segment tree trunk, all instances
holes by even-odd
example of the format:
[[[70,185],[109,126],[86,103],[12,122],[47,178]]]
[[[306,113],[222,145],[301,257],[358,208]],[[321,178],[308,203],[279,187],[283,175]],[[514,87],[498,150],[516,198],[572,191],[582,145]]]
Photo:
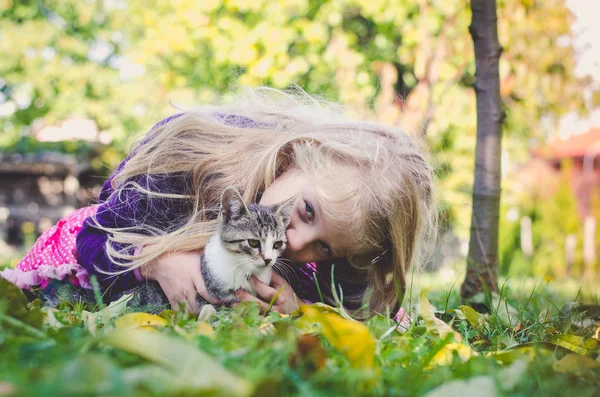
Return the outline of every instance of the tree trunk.
[[[476,64],[475,87],[477,106],[477,137],[473,194],[472,216],[466,278],[461,288],[463,300],[483,291],[485,284],[490,291],[497,291],[498,257],[498,236],[501,177],[501,151],[502,123],[505,116],[500,98],[499,59],[503,49],[498,43],[496,4],[496,0],[471,0],[472,23],[469,29],[474,42]]]

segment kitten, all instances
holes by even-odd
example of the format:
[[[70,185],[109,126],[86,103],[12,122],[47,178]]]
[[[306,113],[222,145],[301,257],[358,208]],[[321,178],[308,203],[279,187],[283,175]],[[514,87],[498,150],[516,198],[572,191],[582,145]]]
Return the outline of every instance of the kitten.
[[[241,288],[255,294],[249,283],[249,279],[254,275],[265,284],[270,284],[273,266],[286,248],[286,232],[294,202],[293,198],[279,205],[269,207],[256,204],[246,205],[238,191],[232,187],[227,187],[221,197],[221,207],[217,232],[210,238],[201,255],[201,270],[206,288],[210,295],[226,303],[236,302],[235,290]],[[169,307],[168,299],[156,281],[149,280],[142,285],[110,296],[110,300],[114,301],[124,295],[133,293],[133,298],[127,305],[138,311],[157,313]],[[65,285],[65,290],[57,291],[55,299],[46,299],[47,303],[56,305],[59,299],[65,299],[69,301],[82,301],[92,304],[96,303],[92,291],[73,286]],[[208,302],[198,295],[197,300],[198,310]]]

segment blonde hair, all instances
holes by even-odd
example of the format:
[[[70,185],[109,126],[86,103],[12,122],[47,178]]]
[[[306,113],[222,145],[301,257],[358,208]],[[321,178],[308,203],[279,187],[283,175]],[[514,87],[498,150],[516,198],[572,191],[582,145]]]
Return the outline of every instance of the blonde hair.
[[[344,230],[345,235],[350,236],[352,249],[347,258],[351,265],[364,271],[368,279],[370,312],[384,313],[400,305],[407,286],[407,271],[419,265],[423,246],[433,237],[434,202],[432,171],[424,153],[406,133],[398,129],[367,122],[357,122],[345,116],[340,106],[318,100],[301,91],[283,92],[266,87],[247,91],[230,103],[184,111],[180,116],[151,130],[135,149],[135,153],[113,181],[114,195],[121,195],[128,189],[135,189],[148,196],[190,200],[192,210],[189,218],[177,230],[165,231],[142,225],[127,229],[103,227],[96,222],[97,227],[107,232],[106,252],[111,261],[124,267],[124,272],[149,263],[167,253],[199,250],[216,230],[217,221],[206,212],[217,207],[223,188],[234,185],[242,194],[245,202],[251,202],[284,171],[296,166],[312,179],[322,208],[330,223]],[[167,194],[152,190],[132,181],[135,176],[149,177],[182,172],[194,181],[187,194]],[[144,246],[143,252],[135,255],[127,247]],[[241,122],[224,122],[225,118],[240,118]]]

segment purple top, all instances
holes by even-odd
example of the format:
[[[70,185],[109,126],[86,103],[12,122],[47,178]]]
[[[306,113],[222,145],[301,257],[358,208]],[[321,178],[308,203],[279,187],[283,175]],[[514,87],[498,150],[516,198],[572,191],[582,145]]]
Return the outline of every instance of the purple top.
[[[115,176],[121,172],[125,164],[135,154],[135,150],[125,159],[103,185],[99,197],[100,206],[96,215],[97,220],[103,227],[130,227],[136,225],[145,225],[167,231],[174,230],[187,220],[192,210],[190,200],[156,197],[151,197],[134,189],[121,191],[120,198],[111,195],[113,191],[111,184]],[[109,295],[131,288],[144,282],[137,279],[132,271],[116,276],[100,273],[97,268],[107,272],[123,271],[122,267],[111,262],[105,251],[107,233],[95,227],[93,222],[89,217],[76,237],[76,249],[78,261],[91,274],[96,275],[102,289]],[[319,263],[318,267],[311,264],[299,264],[293,269],[295,274],[287,280],[300,298],[312,301],[321,301],[316,284],[317,280],[323,294],[330,295],[332,263]],[[167,193],[191,193],[191,174],[175,173],[174,174],[154,175],[150,179],[143,175],[139,175],[129,179],[152,191],[159,191]],[[340,285],[348,308],[355,308],[356,304],[345,298],[362,296],[367,282],[361,282],[357,272],[343,261],[339,261],[336,266],[334,276],[336,283]],[[244,127],[268,127],[242,116],[215,114],[215,118],[224,123]],[[153,129],[169,122],[182,114],[177,114],[159,122]],[[133,253],[134,247],[128,247],[129,252]],[[218,210],[213,215],[217,216]]]

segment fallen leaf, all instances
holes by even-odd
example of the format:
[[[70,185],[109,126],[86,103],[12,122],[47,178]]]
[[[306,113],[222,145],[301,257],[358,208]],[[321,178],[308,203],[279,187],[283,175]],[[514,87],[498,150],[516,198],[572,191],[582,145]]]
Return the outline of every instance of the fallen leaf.
[[[556,372],[565,373],[571,373],[580,376],[592,373],[594,369],[600,368],[600,363],[589,357],[577,354],[568,354],[561,359],[553,363],[553,368]]]
[[[212,326],[206,322],[202,321],[198,321],[195,327],[194,326],[193,334],[196,335],[201,335],[206,336],[212,338],[214,338],[214,330]]]
[[[334,307],[321,302],[317,302],[310,305],[302,305],[304,306],[308,306],[317,311],[321,313],[333,313],[337,314],[343,318],[349,320],[354,320],[346,311],[339,308]],[[292,317],[296,317],[302,315],[303,313],[302,306],[293,312],[291,314]]]
[[[296,368],[301,365],[303,369],[309,373],[313,373],[324,367],[327,359],[327,351],[322,346],[318,338],[313,335],[301,335],[297,342],[296,352],[291,355],[289,363],[292,368]]]
[[[489,327],[487,322],[483,316],[472,308],[469,306],[463,305],[459,307],[461,311],[473,328],[479,332],[482,336],[487,335],[487,331]]]
[[[472,357],[478,354],[468,346],[460,343],[451,342],[447,344],[439,351],[435,354],[426,367],[428,370],[436,366],[444,366],[449,365],[453,362],[454,352],[456,352],[459,358],[464,362],[468,361]]]
[[[513,332],[519,332],[523,330],[524,328],[523,324],[519,322],[515,327],[514,326]]]
[[[168,325],[168,321],[163,318],[156,315],[145,313],[128,313],[118,318],[115,322],[115,327],[119,329],[131,329],[144,327],[146,329],[155,329],[152,327],[163,327]]]
[[[490,357],[504,364],[511,364],[516,361],[524,359],[528,361],[532,360],[536,355],[540,348],[534,345],[522,345],[507,350],[490,352],[485,355],[488,357]]]
[[[435,316],[433,309],[426,296],[426,292],[422,290],[421,297],[420,307],[421,311],[421,316],[425,322],[427,330],[430,334],[434,336],[444,338],[447,334],[452,334],[457,342],[463,341],[460,334],[452,329],[449,325]]]
[[[593,338],[590,338],[586,340],[582,337],[573,335],[560,334],[562,335],[556,335],[550,338],[549,342],[553,344],[567,349],[579,354],[584,355],[590,355],[599,351],[600,349],[600,341]]]
[[[319,324],[322,332],[325,337],[335,348],[343,353],[354,367],[360,367],[371,368],[374,366],[375,356],[376,340],[370,333],[366,325],[360,322],[343,318],[338,314],[330,312],[323,312],[318,309],[311,306],[302,306],[300,309],[303,314],[300,320],[306,325],[315,324]]]

